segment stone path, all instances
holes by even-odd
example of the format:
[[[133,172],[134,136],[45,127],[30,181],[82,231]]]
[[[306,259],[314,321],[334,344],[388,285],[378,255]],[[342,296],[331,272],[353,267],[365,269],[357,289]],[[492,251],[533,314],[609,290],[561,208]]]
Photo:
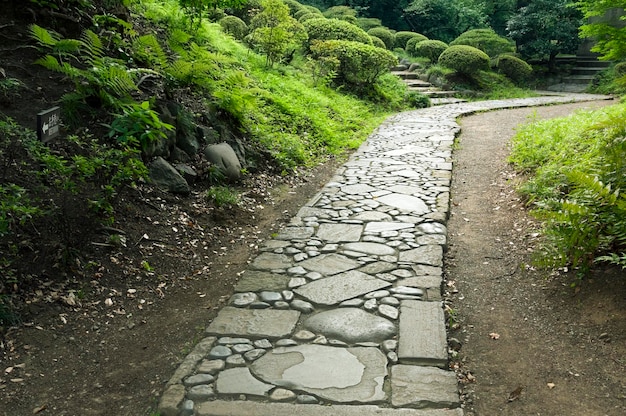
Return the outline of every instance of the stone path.
[[[172,376],[159,403],[160,416],[316,416],[321,415],[350,416],[462,416],[455,372],[447,370],[448,354],[444,312],[441,297],[443,254],[446,247],[446,225],[449,209],[453,141],[460,129],[455,120],[459,115],[488,110],[610,98],[579,94],[568,94],[528,98],[447,105],[393,115],[379,127],[321,191],[309,201],[280,233],[265,243],[240,280],[229,303],[208,326],[205,335]]]

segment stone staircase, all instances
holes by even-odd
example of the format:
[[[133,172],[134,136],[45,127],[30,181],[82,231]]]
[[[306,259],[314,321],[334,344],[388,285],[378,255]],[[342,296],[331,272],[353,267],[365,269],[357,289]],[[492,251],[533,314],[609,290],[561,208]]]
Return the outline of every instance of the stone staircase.
[[[397,76],[407,85],[409,90],[421,93],[429,97],[431,101],[432,105],[440,105],[464,102],[467,101],[456,97],[457,92],[453,91],[446,91],[439,88],[426,81],[420,80],[417,73],[410,71],[406,65],[400,65],[391,69],[391,73]]]
[[[597,74],[610,66],[611,62],[605,61],[599,61],[594,55],[579,55],[571,57],[557,58],[557,65],[561,66],[568,65],[572,66],[571,72],[562,78],[559,83],[549,86],[548,90],[552,91],[571,92],[584,92],[591,84]]]

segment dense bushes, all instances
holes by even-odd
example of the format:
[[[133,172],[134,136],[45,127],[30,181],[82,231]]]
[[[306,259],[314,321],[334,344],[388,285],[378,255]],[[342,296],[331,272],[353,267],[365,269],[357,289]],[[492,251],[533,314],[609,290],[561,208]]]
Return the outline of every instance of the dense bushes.
[[[454,45],[446,49],[439,57],[439,64],[446,67],[454,70],[459,73],[467,75],[471,75],[483,70],[488,70],[490,61],[489,56],[484,52],[471,46],[463,45]]]
[[[390,30],[383,27],[378,27],[370,29],[367,33],[371,36],[374,36],[380,39],[384,42],[386,49],[393,49],[395,42],[395,36]]]
[[[532,67],[527,63],[521,59],[510,55],[501,55],[497,61],[497,67],[499,71],[513,81],[517,83],[523,82],[529,78],[532,72]]]
[[[474,29],[463,33],[451,42],[450,41],[450,46],[457,45],[466,45],[474,47],[483,51],[490,57],[495,57],[504,53],[511,53],[515,52],[515,44],[511,41],[498,35],[491,29]]]
[[[339,67],[337,71],[337,77],[342,81],[353,84],[372,84],[381,75],[389,71],[389,68],[397,63],[397,59],[393,53],[374,46],[352,41],[340,40],[331,40],[314,42],[311,46],[311,51],[316,58],[336,58],[339,62]]]
[[[414,49],[417,43],[429,39],[425,36],[417,33],[413,36],[409,39],[408,39],[406,43],[405,50],[408,54],[414,55],[415,51]]]
[[[372,42],[370,36],[362,29],[352,24],[342,20],[321,18],[309,19],[303,22],[304,27],[309,37],[308,45],[310,45],[316,40],[324,41],[329,40],[340,40],[360,42],[371,46]]]
[[[421,40],[425,40],[425,36],[415,32],[405,31],[400,31],[396,33],[395,34],[395,47],[405,49],[407,45],[407,43],[411,38],[418,37],[423,39]]]
[[[626,187],[626,105],[622,104],[600,110],[577,113],[567,118],[542,121],[527,125],[520,129],[512,142],[513,147],[510,159],[518,169],[532,174],[532,178],[522,186],[521,190],[535,207],[534,212],[546,221],[549,238],[542,254],[542,260],[550,265],[571,265],[588,268],[594,260],[608,261],[626,266],[626,195],[623,191]]]
[[[225,33],[232,35],[235,39],[240,40],[244,39],[248,32],[248,28],[245,22],[239,18],[235,16],[230,15],[220,19],[219,23]]]
[[[449,47],[445,42],[437,40],[426,40],[416,43],[414,50],[414,54],[419,57],[423,57],[428,58],[430,62],[437,63],[441,54]]]

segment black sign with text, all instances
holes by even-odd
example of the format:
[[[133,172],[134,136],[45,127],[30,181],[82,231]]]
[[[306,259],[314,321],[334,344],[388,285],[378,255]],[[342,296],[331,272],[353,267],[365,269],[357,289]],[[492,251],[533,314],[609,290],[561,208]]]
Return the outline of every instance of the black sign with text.
[[[38,137],[42,142],[46,142],[54,138],[59,135],[60,126],[61,120],[60,116],[61,114],[60,107],[53,107],[37,114],[37,129]]]

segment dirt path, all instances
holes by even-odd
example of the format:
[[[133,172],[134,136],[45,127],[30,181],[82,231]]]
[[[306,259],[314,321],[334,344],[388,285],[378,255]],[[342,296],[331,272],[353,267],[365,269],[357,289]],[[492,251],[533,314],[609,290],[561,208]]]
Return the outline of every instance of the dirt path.
[[[568,285],[575,279],[568,273],[552,274],[527,267],[538,227],[528,215],[513,188],[519,179],[506,163],[507,143],[516,125],[527,122],[529,115],[541,118],[561,117],[581,108],[605,106],[609,101],[490,112],[461,119],[463,130],[455,156],[451,217],[448,227],[450,246],[447,256],[447,275],[450,306],[453,310],[451,322],[457,329],[450,334],[463,344],[456,364],[466,375],[467,415],[626,415],[626,358],[626,281],[622,270],[601,270],[574,290]]]

